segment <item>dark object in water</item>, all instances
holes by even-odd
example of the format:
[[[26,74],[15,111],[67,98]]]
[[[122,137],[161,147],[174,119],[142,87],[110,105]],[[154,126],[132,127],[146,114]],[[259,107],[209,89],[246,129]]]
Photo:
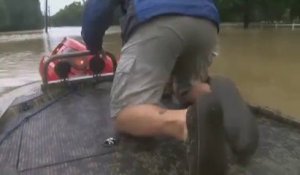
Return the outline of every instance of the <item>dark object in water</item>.
[[[221,103],[223,111],[224,117],[224,125],[226,133],[226,136],[229,142],[229,145],[235,155],[237,156],[238,162],[242,163],[246,163],[249,159],[255,152],[258,146],[259,135],[255,117],[250,110],[248,106],[241,97],[241,96],[237,88],[233,82],[227,78],[221,77],[212,77],[210,80],[211,87],[213,92],[215,92],[217,96]]]
[[[227,170],[227,158],[225,148],[225,138],[223,120],[223,115],[222,108],[217,98],[214,93],[209,93],[211,94],[206,94],[197,100],[196,104],[192,105],[188,110],[187,117],[188,137],[189,136],[187,143],[189,170],[189,175],[225,175]]]

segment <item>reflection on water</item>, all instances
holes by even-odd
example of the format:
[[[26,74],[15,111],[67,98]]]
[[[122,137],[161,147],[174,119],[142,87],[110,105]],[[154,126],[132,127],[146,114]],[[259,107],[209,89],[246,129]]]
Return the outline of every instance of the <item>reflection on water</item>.
[[[215,74],[219,74],[228,76],[235,80],[249,102],[271,107],[291,115],[300,117],[300,83],[298,76],[300,73],[300,58],[299,54],[300,46],[300,30],[291,31],[290,29],[282,29],[278,30],[268,29],[261,30],[257,29],[245,30],[234,28],[227,28],[222,30],[220,37],[220,44],[219,49],[220,55],[215,61],[211,71]],[[17,86],[36,80],[40,79],[38,72],[38,66],[41,55],[49,48],[53,48],[66,36],[74,37],[80,39],[80,28],[65,27],[63,28],[51,28],[47,40],[43,40],[44,34],[28,34],[23,37],[19,35],[0,36],[0,93],[6,89]],[[108,35],[105,40],[103,47],[119,56],[121,44],[118,34]],[[108,33],[118,33],[120,28],[111,28]]]

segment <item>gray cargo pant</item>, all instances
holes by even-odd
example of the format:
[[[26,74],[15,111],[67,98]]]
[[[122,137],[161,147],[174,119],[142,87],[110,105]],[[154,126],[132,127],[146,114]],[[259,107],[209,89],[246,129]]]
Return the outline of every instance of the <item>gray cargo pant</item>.
[[[172,75],[173,76],[179,93],[183,95],[189,91],[194,81],[207,79],[207,70],[212,60],[216,46],[217,40],[217,28],[209,21],[202,19],[184,16],[163,16],[155,19],[139,27],[124,46],[121,52],[121,57],[116,72],[111,92],[111,116],[116,117],[121,110],[129,106],[144,104],[159,104],[166,84]]]

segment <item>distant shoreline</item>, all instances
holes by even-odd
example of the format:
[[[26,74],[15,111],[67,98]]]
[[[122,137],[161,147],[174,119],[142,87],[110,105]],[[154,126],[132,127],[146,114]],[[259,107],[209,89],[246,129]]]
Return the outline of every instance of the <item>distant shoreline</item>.
[[[0,36],[9,35],[27,35],[36,34],[40,34],[44,33],[44,29],[39,29],[35,30],[30,30],[18,31],[14,31],[0,32]],[[109,30],[110,31],[114,32],[113,33],[117,32],[121,32],[120,26],[111,26],[108,31],[108,34],[110,34]],[[51,30],[51,28],[69,28],[67,27],[74,28],[72,27],[77,28],[81,28],[81,26],[63,26],[59,27],[50,27],[48,28]],[[50,31],[48,31],[50,32],[52,31]]]
[[[32,34],[36,34],[43,33],[43,29],[38,29],[36,30],[31,30],[17,31],[0,32],[0,36],[3,35],[17,35],[15,34],[19,35],[17,34],[21,35]]]
[[[292,24],[294,23],[269,23],[257,22],[255,23],[250,23],[249,28],[266,28],[264,27],[270,28],[274,27],[275,28],[292,28],[293,26],[296,28],[300,28],[300,24],[298,23]],[[36,34],[43,33],[44,31],[44,29],[39,29],[35,30],[30,30],[18,31],[14,31],[0,32],[0,36],[3,35],[17,35]],[[220,24],[220,27],[236,27],[240,28],[243,27],[243,23],[241,22],[234,23],[226,22],[225,22]],[[110,27],[114,30],[119,29],[121,32],[120,26],[112,26]],[[77,28],[82,26],[61,26],[62,28],[65,27],[72,27]],[[55,28],[61,28],[59,27],[52,27]],[[50,28],[51,30],[51,27]]]

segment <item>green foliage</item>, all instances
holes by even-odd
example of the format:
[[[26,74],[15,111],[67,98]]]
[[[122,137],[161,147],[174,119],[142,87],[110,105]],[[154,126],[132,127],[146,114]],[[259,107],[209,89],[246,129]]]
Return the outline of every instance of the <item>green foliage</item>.
[[[216,0],[217,5],[220,10],[222,21],[228,22],[243,21],[246,14],[250,16],[251,21],[268,21],[270,22],[275,21],[286,20],[286,22],[292,21],[295,17],[300,17],[300,0]]]
[[[281,21],[284,14],[289,7],[289,4],[287,0],[260,0],[257,8],[259,11],[257,18],[260,20],[269,21]]]
[[[250,22],[258,22],[262,21],[269,22],[279,21],[290,22],[295,19],[300,17],[300,0],[216,0],[217,5],[220,10],[221,17],[223,22],[239,22],[243,21],[246,29]]]
[[[40,4],[39,0],[21,0],[23,1],[17,0],[0,0],[0,31],[13,30],[23,30],[36,29],[41,28],[43,24],[43,20],[40,8]]]
[[[3,0],[0,0],[0,30],[8,26],[9,22],[9,18],[7,10],[6,5]]]
[[[82,15],[83,11],[83,6],[81,2],[73,2],[72,4],[65,6],[65,8],[61,10],[53,16],[51,18],[51,25],[58,26],[80,26],[81,24]]]
[[[222,19],[222,21],[229,21],[233,22],[242,21],[243,17],[242,16],[243,9],[242,11],[243,1],[241,0],[217,0],[216,3],[220,11],[220,15]]]
[[[300,0],[215,0],[218,7],[220,11],[220,15],[223,22],[243,22],[246,29],[250,22],[257,22],[264,21],[268,22],[279,21],[291,22],[295,18],[300,17]],[[83,6],[80,2],[76,2],[66,7],[55,15],[52,19],[53,25],[57,26],[68,25],[81,25],[81,14],[83,10]],[[120,7],[115,12],[115,16],[113,24],[119,24],[119,19],[121,15]]]
[[[300,15],[300,0],[291,0],[290,4],[291,10],[290,8],[291,12],[290,10],[290,15],[293,20],[298,19],[299,21]]]
[[[80,2],[73,2],[72,4],[65,6],[65,8],[61,10],[53,16],[51,18],[51,25],[54,26],[81,26],[82,19],[82,15],[84,8],[84,4]],[[118,9],[113,13],[115,13],[113,21],[114,26],[115,25],[119,24],[119,19],[121,15],[121,11],[120,8],[116,8]]]
[[[215,0],[221,14],[222,22],[239,22],[243,21],[246,28],[250,22],[255,22],[264,21],[268,22],[279,21],[291,22],[296,19],[300,19],[300,0]],[[0,31],[11,30],[22,30],[37,29],[43,27],[43,17],[41,13],[39,0],[0,0]],[[51,17],[50,24],[54,26],[81,26],[82,16],[84,6],[82,2],[74,2],[58,12],[58,13]],[[119,24],[119,19],[121,15],[120,7],[115,12],[115,16],[113,24]]]

